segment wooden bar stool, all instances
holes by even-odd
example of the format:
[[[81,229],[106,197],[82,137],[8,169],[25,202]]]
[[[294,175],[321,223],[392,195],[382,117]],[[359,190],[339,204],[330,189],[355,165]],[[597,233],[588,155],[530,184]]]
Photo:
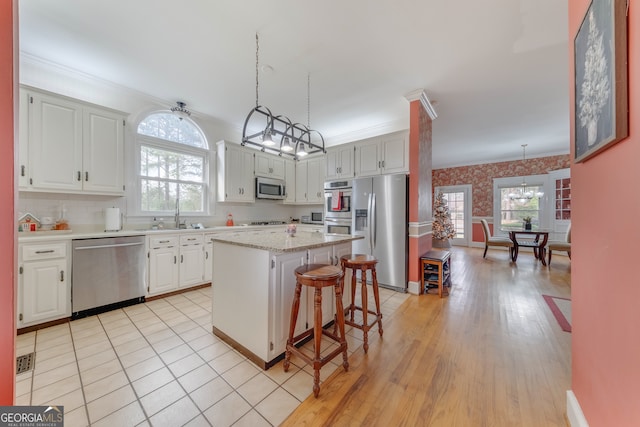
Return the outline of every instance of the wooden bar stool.
[[[380,305],[379,291],[376,270],[376,265],[379,261],[374,257],[367,254],[349,254],[341,257],[342,272],[344,273],[348,267],[352,270],[351,289],[351,300],[349,305],[346,310],[350,313],[349,319],[345,319],[345,323],[362,330],[364,338],[363,350],[368,353],[368,331],[377,323],[380,336],[383,336],[382,319],[382,315]],[[372,281],[372,285],[376,307],[376,312],[368,309],[368,298],[366,280],[366,271],[371,271]],[[361,302],[362,306],[355,306],[356,271],[361,270]],[[356,323],[354,320],[354,312],[359,309],[362,313],[362,323]],[[368,323],[368,313],[374,316],[372,322]]]
[[[313,393],[316,398],[319,393],[320,369],[338,354],[343,353],[343,366],[346,372],[349,366],[348,362],[347,345],[345,334],[344,308],[342,302],[342,286],[343,271],[335,266],[324,264],[308,264],[295,269],[296,285],[294,299],[292,305],[289,335],[286,346],[285,358],[283,365],[285,372],[289,370],[291,354],[295,354],[313,367],[314,371]],[[314,324],[312,328],[294,337],[294,333],[299,309],[302,285],[314,288]],[[322,289],[328,286],[333,286],[335,290],[336,310],[336,321],[339,334],[322,329]],[[339,344],[337,348],[323,358],[320,354],[321,338],[323,334]],[[295,346],[295,344],[313,334],[314,344],[314,352],[312,356]]]

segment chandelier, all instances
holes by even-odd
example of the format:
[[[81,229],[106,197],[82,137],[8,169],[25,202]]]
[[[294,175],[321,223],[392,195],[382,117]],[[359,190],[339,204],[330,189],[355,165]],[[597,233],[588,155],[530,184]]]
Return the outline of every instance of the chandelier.
[[[262,152],[268,151],[280,155],[288,155],[297,160],[301,157],[318,152],[326,153],[323,136],[317,131],[310,129],[309,125],[310,89],[310,80],[308,75],[307,92],[308,121],[306,125],[292,122],[289,118],[282,115],[274,115],[267,107],[259,105],[259,38],[256,32],[256,105],[249,113],[244,122],[241,145],[252,145],[258,147]],[[248,133],[249,123],[259,122],[259,126],[251,126],[255,129],[257,127],[261,130],[254,133]]]
[[[186,103],[179,101],[178,101],[176,106],[172,107],[170,110],[181,120],[185,118],[189,118],[191,114],[191,112],[187,109],[186,108]]]
[[[519,201],[520,203],[524,203],[535,198],[540,198],[544,196],[544,192],[540,191],[535,192],[529,189],[524,177],[520,188],[513,192],[509,193],[508,197],[511,200]],[[527,144],[522,144],[523,154],[523,163],[526,159],[526,155],[525,152]]]

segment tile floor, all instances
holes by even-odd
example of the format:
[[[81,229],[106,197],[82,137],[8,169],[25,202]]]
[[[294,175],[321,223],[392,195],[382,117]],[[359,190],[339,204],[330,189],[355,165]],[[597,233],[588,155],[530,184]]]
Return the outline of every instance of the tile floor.
[[[281,362],[265,372],[211,333],[211,288],[203,288],[20,335],[17,339],[17,356],[35,352],[35,366],[33,370],[16,376],[16,405],[64,405],[65,426],[229,426],[277,426],[304,400],[312,393],[312,369],[294,358],[289,372],[285,373]],[[383,316],[391,314],[410,295],[380,289]],[[349,353],[354,351],[362,345],[361,330],[347,327]],[[340,366],[341,358],[337,357],[320,372],[322,381]],[[378,333],[369,333],[371,345],[375,345]],[[324,341],[325,351],[335,344]]]

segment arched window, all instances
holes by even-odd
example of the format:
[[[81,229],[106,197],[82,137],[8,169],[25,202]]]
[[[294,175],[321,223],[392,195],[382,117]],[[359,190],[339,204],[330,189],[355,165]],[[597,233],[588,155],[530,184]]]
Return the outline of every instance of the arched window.
[[[181,214],[207,214],[207,208],[209,151],[207,142],[203,133],[193,121],[187,118],[179,118],[170,112],[155,112],[144,118],[137,127],[137,144],[139,157],[138,186],[141,213],[153,215],[172,214],[179,210]]]

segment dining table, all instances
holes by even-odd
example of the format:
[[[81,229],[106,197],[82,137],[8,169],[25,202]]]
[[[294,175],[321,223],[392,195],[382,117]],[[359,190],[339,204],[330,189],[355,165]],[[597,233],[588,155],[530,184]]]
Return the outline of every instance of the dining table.
[[[533,248],[534,255],[537,260],[541,261],[544,266],[547,266],[545,259],[546,246],[548,239],[550,230],[542,229],[529,230],[522,228],[524,229],[509,229],[504,231],[508,231],[509,237],[514,244],[514,248],[512,252],[512,261],[515,262],[518,256],[519,247],[528,247]]]

